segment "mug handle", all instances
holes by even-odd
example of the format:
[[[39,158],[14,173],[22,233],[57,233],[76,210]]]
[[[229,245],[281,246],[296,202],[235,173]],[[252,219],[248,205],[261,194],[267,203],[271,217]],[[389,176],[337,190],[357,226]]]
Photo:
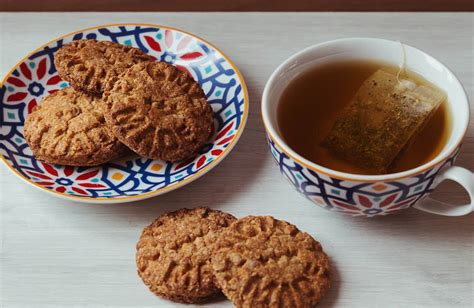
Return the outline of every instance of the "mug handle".
[[[439,201],[429,197],[423,199],[413,206],[415,208],[422,211],[434,214],[446,216],[461,216],[466,215],[474,211],[474,174],[468,170],[464,168],[456,166],[452,166],[442,171],[437,180],[438,184],[445,180],[451,180],[456,182],[464,188],[468,194],[470,199],[470,203],[462,205],[454,205]]]

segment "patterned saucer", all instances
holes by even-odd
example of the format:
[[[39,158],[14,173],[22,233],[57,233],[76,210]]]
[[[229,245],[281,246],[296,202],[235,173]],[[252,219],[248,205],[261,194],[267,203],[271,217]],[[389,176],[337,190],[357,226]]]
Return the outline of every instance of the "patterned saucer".
[[[204,40],[190,33],[164,26],[140,24],[117,24],[93,27],[62,36],[42,46],[23,59],[9,72],[0,85],[0,157],[12,171],[26,182],[51,194],[68,199],[91,203],[115,203],[139,200],[156,196],[180,187],[200,177],[219,163],[231,150],[243,131],[249,108],[249,102],[246,86],[242,76],[232,61],[218,49]],[[40,103],[42,97],[69,85],[58,76],[53,61],[55,52],[65,43],[83,38],[112,41],[136,47],[160,60],[174,65],[182,70],[188,71],[202,87],[213,109],[216,132],[214,138],[192,159],[175,164],[133,156],[96,167],[73,167],[47,164],[35,159],[22,134],[24,120],[33,107]]]

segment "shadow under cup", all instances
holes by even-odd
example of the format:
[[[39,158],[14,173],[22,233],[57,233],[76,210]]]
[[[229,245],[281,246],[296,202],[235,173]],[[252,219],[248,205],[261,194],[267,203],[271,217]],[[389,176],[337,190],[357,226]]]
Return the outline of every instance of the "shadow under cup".
[[[281,64],[272,74],[265,87],[262,100],[262,115],[267,133],[270,150],[281,172],[297,190],[316,204],[332,211],[358,216],[365,216],[369,217],[388,214],[413,206],[419,209],[433,213],[450,216],[464,215],[473,211],[474,177],[469,170],[452,166],[460,148],[462,140],[467,130],[469,118],[469,103],[465,92],[460,82],[446,66],[427,54],[413,47],[394,41],[371,38],[351,38],[327,42],[312,46],[294,55]],[[420,75],[446,92],[452,122],[451,133],[444,147],[434,159],[414,169],[385,175],[368,175],[352,174],[333,170],[309,161],[291,149],[284,141],[278,126],[277,116],[278,106],[282,93],[292,80],[306,71],[319,65],[350,60],[375,60],[398,66],[404,60],[407,68]],[[471,203],[463,206],[452,206],[426,197],[444,179],[454,180],[465,188],[471,199]]]

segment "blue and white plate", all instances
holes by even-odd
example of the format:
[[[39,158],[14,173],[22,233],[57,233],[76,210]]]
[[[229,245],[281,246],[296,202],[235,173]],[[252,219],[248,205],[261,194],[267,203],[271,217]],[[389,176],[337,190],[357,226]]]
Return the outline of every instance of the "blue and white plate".
[[[54,195],[68,199],[92,203],[113,203],[133,201],[156,196],[180,187],[200,177],[219,163],[231,150],[243,131],[249,108],[247,89],[242,76],[231,60],[218,49],[204,40],[190,33],[164,26],[141,24],[116,24],[89,28],[65,35],[42,46],[20,61],[5,77],[0,85],[0,153],[2,159],[15,174],[31,185]],[[61,46],[71,41],[85,38],[110,41],[139,48],[157,59],[174,65],[182,70],[188,71],[202,87],[214,112],[216,133],[214,138],[201,150],[197,156],[187,161],[173,164],[158,160],[133,157],[115,161],[96,167],[75,167],[47,164],[35,159],[23,136],[23,124],[28,114],[44,97],[69,85],[59,77],[54,64],[54,55]]]

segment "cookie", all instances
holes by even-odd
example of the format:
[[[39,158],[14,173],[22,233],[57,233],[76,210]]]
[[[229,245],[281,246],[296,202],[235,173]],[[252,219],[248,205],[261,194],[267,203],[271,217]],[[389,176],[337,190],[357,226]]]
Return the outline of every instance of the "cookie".
[[[106,119],[115,135],[122,142],[141,156],[173,162],[179,161],[192,156],[204,145],[211,135],[213,126],[213,113],[204,93],[198,83],[187,73],[181,71],[171,65],[161,62],[136,63],[117,78],[110,81],[104,95],[107,106]]]
[[[76,89],[81,90],[93,95],[102,95],[107,81],[113,77],[115,77],[126,69],[139,62],[144,61],[154,61],[154,58],[146,54],[139,49],[108,41],[84,40],[77,40],[64,45],[55,55],[54,62],[57,70],[61,78],[67,81]]]
[[[287,222],[278,220],[268,216],[248,216],[237,221],[223,231],[216,242],[215,251],[211,262],[216,282],[226,296],[238,307],[311,307],[317,304],[330,287],[329,271],[329,261],[327,256],[322,250],[321,245],[308,234],[300,231],[293,225]]]
[[[203,208],[183,209],[162,215],[150,225],[144,229],[137,244],[136,262],[138,274],[153,293],[164,298],[179,302],[190,303],[198,303],[222,294],[213,282],[213,277],[209,261],[212,248],[219,233],[236,220],[232,215],[219,211]]]
[[[128,150],[112,133],[105,122],[104,115],[105,104],[100,99],[75,90],[70,87],[58,91],[44,98],[41,103],[28,116],[24,125],[24,136],[34,155],[38,159],[50,163],[65,165],[84,166],[92,166],[101,164],[124,155]]]

